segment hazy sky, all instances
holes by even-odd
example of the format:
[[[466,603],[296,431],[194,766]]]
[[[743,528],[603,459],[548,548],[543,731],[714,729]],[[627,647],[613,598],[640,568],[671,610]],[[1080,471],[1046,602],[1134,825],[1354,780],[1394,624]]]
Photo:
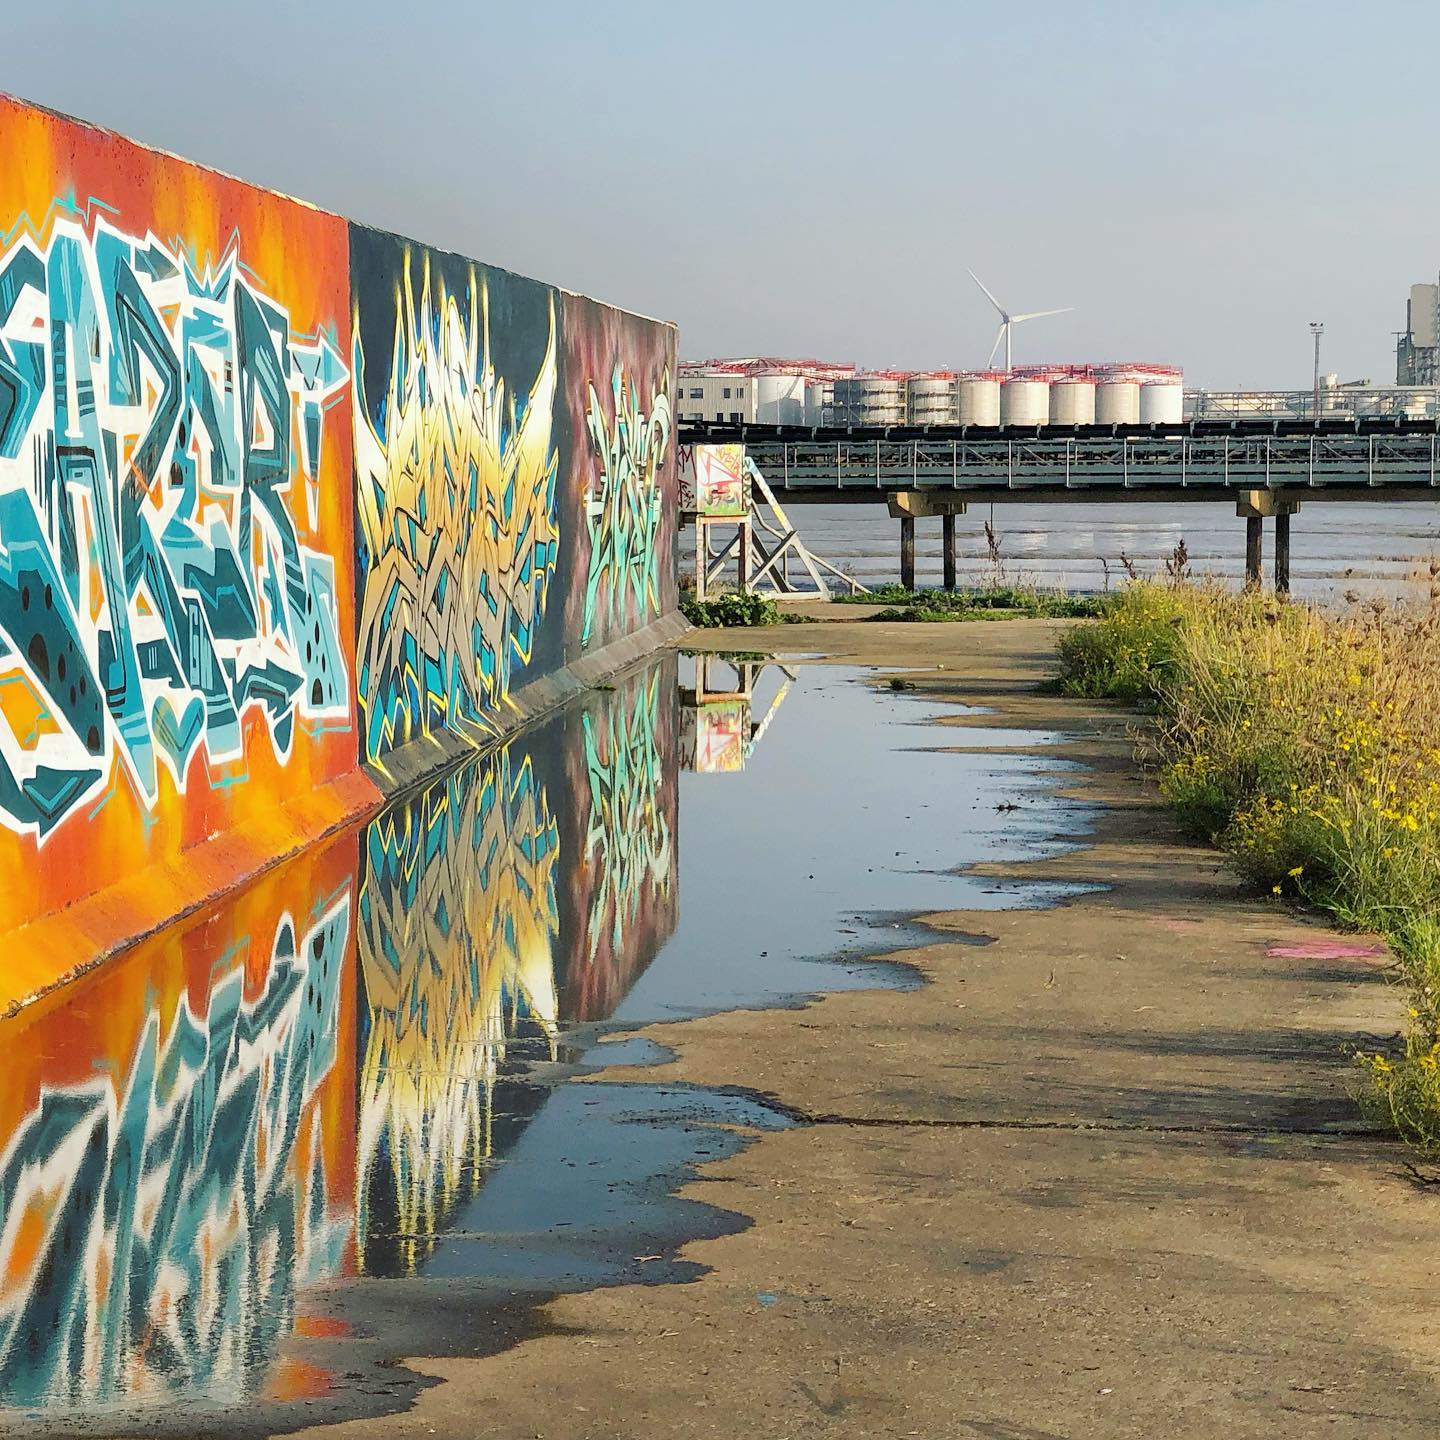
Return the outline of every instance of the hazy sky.
[[[1075,305],[1075,313],[1017,329],[1016,360],[1147,359],[1183,363],[1194,381],[1211,385],[1308,386],[1311,319],[1326,322],[1324,368],[1389,381],[1408,285],[1440,270],[1440,191],[1436,170],[1440,6],[1428,3],[1155,0],[1151,3],[723,0],[672,4],[337,0],[49,0],[6,6],[0,87],[348,214],[680,323],[686,357],[740,353],[815,354],[873,365],[977,365],[986,360],[996,323],[964,272],[971,265],[1013,311]]]

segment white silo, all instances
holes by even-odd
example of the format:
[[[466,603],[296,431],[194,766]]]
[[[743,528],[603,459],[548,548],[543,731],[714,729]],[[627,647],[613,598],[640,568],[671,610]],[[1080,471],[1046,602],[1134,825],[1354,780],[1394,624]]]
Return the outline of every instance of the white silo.
[[[874,425],[903,425],[907,418],[906,395],[906,377],[895,375],[873,376],[862,393],[862,407],[865,418],[863,423]]]
[[[995,375],[982,373],[961,376],[957,383],[957,408],[959,424],[994,428],[1000,424],[1000,381]]]
[[[1118,378],[1103,378],[1096,385],[1095,418],[1098,424],[1134,424],[1139,422],[1139,384],[1133,380]]]
[[[908,422],[913,425],[953,425],[957,423],[956,380],[952,374],[913,375],[907,383]]]
[[[1139,421],[1143,424],[1161,424],[1170,425],[1182,423],[1184,407],[1183,386],[1179,380],[1158,380],[1141,384],[1139,394]]]
[[[1034,426],[1046,424],[1049,418],[1049,385],[1046,380],[1033,378],[1009,378],[1003,384],[1001,390],[1001,424],[1008,426]]]
[[[861,404],[860,381],[854,376],[835,380],[833,396],[833,421],[837,424],[852,424],[859,423]]]
[[[805,417],[805,381],[802,375],[781,372],[761,373],[755,378],[756,422],[762,424],[803,424]]]
[[[831,380],[808,380],[805,385],[804,416],[806,424],[818,427],[834,423],[835,417],[835,382]]]
[[[906,418],[905,379],[893,372],[857,375],[846,379],[837,379],[835,386],[836,422],[869,426],[903,425]]]
[[[1090,425],[1096,421],[1096,386],[1093,380],[1071,376],[1053,380],[1050,391],[1050,422],[1057,425]]]

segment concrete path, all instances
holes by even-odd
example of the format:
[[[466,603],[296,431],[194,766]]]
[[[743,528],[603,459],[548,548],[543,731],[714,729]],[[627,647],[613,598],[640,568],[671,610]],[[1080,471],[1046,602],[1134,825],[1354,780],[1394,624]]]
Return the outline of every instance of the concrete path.
[[[680,1052],[674,1064],[619,1076],[753,1087],[817,1123],[764,1138],[737,1157],[709,1166],[688,1193],[751,1218],[746,1232],[686,1249],[713,1272],[694,1285],[614,1290],[559,1299],[544,1311],[550,1332],[488,1359],[408,1362],[440,1380],[407,1415],[314,1431],[323,1436],[649,1437],[927,1436],[1027,1440],[1091,1437],[1429,1437],[1439,1433],[1440,1204],[1406,1172],[1404,1152],[1360,1121],[1345,1048],[1363,1035],[1396,1031],[1404,999],[1375,960],[1327,957],[1328,932],[1285,908],[1242,895],[1213,853],[1185,845],[1134,773],[1123,714],[1038,695],[1055,632],[1046,622],[954,625],[823,624],[721,638],[736,649],[773,647],[908,667],[925,695],[997,707],[1006,723],[1068,732],[1061,754],[1088,766],[1075,792],[1105,806],[1092,846],[1025,872],[1109,887],[1054,911],[935,915],[935,942],[905,955],[931,982],[916,993],[844,993],[798,1011],[728,1014],[654,1032]],[[993,935],[989,947],[945,941],[946,930]],[[936,741],[966,744],[964,723]]]

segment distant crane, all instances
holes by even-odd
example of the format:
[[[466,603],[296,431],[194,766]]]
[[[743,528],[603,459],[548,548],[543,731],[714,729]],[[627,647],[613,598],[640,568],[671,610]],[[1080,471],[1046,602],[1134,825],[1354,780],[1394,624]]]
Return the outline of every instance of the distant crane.
[[[970,269],[969,274],[1000,316],[1001,323],[986,366],[993,364],[995,355],[1003,340],[1005,356],[1005,370],[1008,374],[1012,368],[1012,343],[1011,334],[1013,326],[1021,322],[1070,312],[1075,307],[1071,307],[1019,314],[1012,314],[1004,308],[974,272]]]

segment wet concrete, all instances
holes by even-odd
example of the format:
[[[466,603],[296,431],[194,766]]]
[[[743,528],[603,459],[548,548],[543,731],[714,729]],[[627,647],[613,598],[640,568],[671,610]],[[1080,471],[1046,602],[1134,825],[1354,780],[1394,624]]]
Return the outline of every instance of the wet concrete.
[[[929,938],[916,913],[959,899],[983,915],[1083,894],[1089,883],[973,874],[983,860],[1015,864],[1076,846],[1095,809],[1058,793],[1068,768],[1044,752],[1060,735],[971,733],[978,747],[1027,739],[1027,751],[950,750],[933,742],[953,706],[874,689],[858,670],[810,665],[787,681],[760,668],[741,723],[678,689],[673,660],[634,675],[393,806],[372,823],[4,1023],[0,1038],[13,1058],[0,1172],[0,1431],[19,1434],[267,1434],[370,1415],[395,1424],[430,1381],[404,1355],[480,1357],[551,1332],[545,1308],[562,1294],[695,1281],[709,1272],[684,1247],[747,1229],[746,1210],[676,1193],[759,1139],[810,1120],[784,1098],[757,1096],[741,1074],[710,1082],[582,1083],[600,1067],[664,1064],[693,1017],[802,1005],[818,991],[919,989],[915,967],[874,957]],[[988,936],[954,931],[954,943],[974,948]],[[619,1034],[658,1021],[657,1037]]]
[[[928,981],[920,991],[828,995],[801,1010],[722,1012],[645,1032],[674,1053],[664,1065],[611,1073],[603,1083],[742,1085],[799,1123],[707,1164],[681,1194],[748,1221],[744,1229],[683,1245],[679,1258],[706,1271],[693,1285],[612,1287],[556,1298],[539,1312],[544,1331],[478,1360],[454,1354],[478,1329],[434,1348],[416,1341],[404,1366],[435,1381],[406,1413],[314,1432],[348,1437],[413,1434],[571,1437],[877,1435],[1005,1437],[1427,1435],[1437,1423],[1435,1198],[1408,1175],[1403,1152],[1362,1122],[1350,1099],[1349,1042],[1397,1028],[1402,1000],[1375,956],[1278,905],[1243,894],[1212,853],[1184,843],[1133,771],[1124,715],[1038,695],[1054,626],[1019,623],[952,626],[821,625],[787,631],[787,642],[840,659],[908,664],[919,704],[952,700],[998,711],[982,723],[1045,732],[1045,752],[1084,768],[1065,777],[1076,799],[1097,809],[1085,844],[1047,858],[1003,862],[995,881],[1083,887],[1055,909],[938,909],[900,958]],[[982,819],[1026,825],[1053,802],[1042,793]],[[938,782],[960,825],[981,819]],[[985,896],[983,873],[969,876],[970,895]],[[754,647],[759,637],[725,636],[721,643]]]

